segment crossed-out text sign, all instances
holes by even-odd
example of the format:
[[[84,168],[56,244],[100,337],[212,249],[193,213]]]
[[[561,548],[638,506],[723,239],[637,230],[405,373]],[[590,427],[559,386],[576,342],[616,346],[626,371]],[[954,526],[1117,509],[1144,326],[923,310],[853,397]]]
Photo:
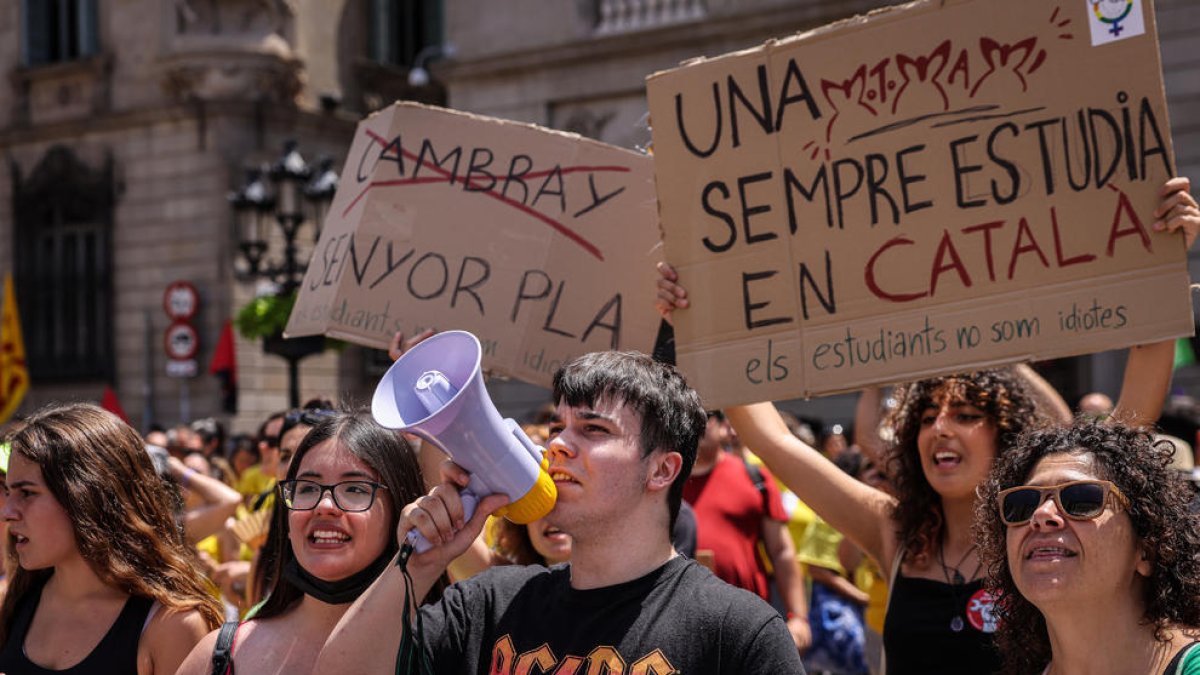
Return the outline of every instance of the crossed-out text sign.
[[[470,330],[482,340],[485,368],[545,386],[559,365],[585,352],[610,349],[651,350],[659,321],[653,306],[656,262],[662,258],[650,157],[562,132],[410,103],[399,103],[360,122],[346,160],[339,185],[286,331],[289,336],[320,333],[383,349],[397,330],[412,335],[427,328]]]

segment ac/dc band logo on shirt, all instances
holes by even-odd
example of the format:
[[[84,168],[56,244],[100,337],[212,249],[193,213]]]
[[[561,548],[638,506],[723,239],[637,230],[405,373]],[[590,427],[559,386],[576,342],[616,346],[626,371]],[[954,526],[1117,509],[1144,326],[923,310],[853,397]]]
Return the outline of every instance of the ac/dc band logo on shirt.
[[[631,675],[675,675],[681,672],[672,665],[660,649],[656,649],[628,665],[627,661],[613,646],[596,646],[585,656],[568,655],[558,658],[547,643],[535,649],[517,655],[511,636],[505,635],[496,641],[492,650],[491,665],[488,671],[490,675],[530,675],[542,673],[556,675],[598,675],[610,673],[627,673]]]

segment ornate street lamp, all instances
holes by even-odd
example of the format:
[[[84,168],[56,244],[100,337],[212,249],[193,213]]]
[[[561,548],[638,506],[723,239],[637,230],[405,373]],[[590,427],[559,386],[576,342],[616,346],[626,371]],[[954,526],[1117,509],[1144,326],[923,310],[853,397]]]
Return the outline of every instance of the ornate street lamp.
[[[251,279],[261,277],[260,265],[268,247],[269,225],[266,218],[274,208],[275,201],[263,179],[263,170],[259,168],[251,168],[246,170],[246,181],[244,186],[236,192],[230,194],[229,199],[235,213],[235,235],[239,249],[247,261],[249,268],[246,276]]]
[[[309,183],[304,187],[304,195],[315,208],[314,229],[314,241],[319,240],[320,231],[336,191],[339,176],[333,169],[334,159],[327,155],[318,156],[317,167]]]
[[[299,153],[294,139],[285,143],[282,155],[274,165],[248,169],[244,186],[228,196],[234,215],[235,239],[248,269],[238,277],[246,281],[264,279],[275,283],[274,299],[287,303],[300,286],[307,266],[297,258],[297,236],[306,222],[313,221],[313,242],[317,241],[320,227],[336,190],[337,176],[332,169],[333,159],[323,157],[315,173]],[[289,406],[299,408],[299,360],[323,351],[325,338],[320,335],[289,339],[276,334],[263,337],[263,351],[285,358],[289,367]],[[271,219],[282,234],[284,243],[282,261],[268,261]]]
[[[430,84],[431,76],[428,70],[428,66],[432,61],[442,58],[452,58],[456,56],[456,48],[451,43],[429,45],[421,49],[415,56],[407,77],[408,84],[412,87],[420,88]]]

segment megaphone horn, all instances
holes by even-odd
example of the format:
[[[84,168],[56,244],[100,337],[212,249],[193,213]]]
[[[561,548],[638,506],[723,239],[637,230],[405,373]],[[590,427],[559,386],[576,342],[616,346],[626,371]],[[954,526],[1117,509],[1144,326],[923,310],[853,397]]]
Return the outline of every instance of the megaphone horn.
[[[495,513],[515,523],[525,524],[545,516],[554,506],[557,494],[542,453],[513,419],[501,417],[486,391],[481,368],[482,351],[478,339],[467,331],[447,331],[427,338],[397,360],[383,377],[376,389],[372,403],[372,415],[382,426],[418,435],[438,446],[472,475],[462,494],[466,520],[472,516],[479,498],[499,491],[508,495],[510,503]],[[428,550],[431,545],[413,530],[406,538],[418,553]]]

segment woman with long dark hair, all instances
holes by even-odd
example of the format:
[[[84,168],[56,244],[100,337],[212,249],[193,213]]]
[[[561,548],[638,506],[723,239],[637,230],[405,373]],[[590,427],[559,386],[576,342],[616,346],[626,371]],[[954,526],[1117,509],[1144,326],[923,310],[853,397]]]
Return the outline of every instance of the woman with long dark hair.
[[[423,495],[425,491],[415,453],[399,435],[376,424],[367,413],[338,413],[317,420],[299,445],[289,467],[286,479],[280,482],[271,529],[258,564],[264,566],[265,600],[243,624],[230,623],[201,640],[180,669],[181,674],[232,673],[234,668],[244,673],[280,672],[293,674],[309,672],[326,638],[346,610],[394,558],[399,549],[396,532],[401,507]]]
[[[193,646],[220,621],[220,606],[209,593],[173,515],[177,497],[157,474],[140,435],[112,414],[88,403],[49,408],[32,416],[12,435],[7,481],[8,499],[2,510],[8,529],[10,583],[0,613],[0,671],[11,674],[53,672],[156,675],[173,673]]]
[[[1021,439],[1013,450],[998,459],[978,504],[977,536],[990,587],[996,597],[997,640],[1008,673],[1168,674],[1200,672],[1200,648],[1184,653],[1197,639],[1200,622],[1200,517],[1188,510],[1192,491],[1170,466],[1175,449],[1168,440],[1155,442],[1150,433],[1093,421],[1081,421],[1071,428],[1042,431]]]

